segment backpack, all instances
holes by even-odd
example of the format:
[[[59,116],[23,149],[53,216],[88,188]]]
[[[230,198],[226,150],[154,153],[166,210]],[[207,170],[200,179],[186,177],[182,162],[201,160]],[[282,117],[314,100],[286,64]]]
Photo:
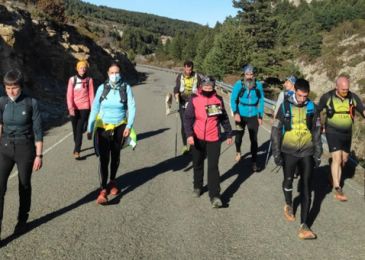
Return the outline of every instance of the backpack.
[[[236,100],[237,110],[240,103],[240,98],[242,98],[246,90],[246,88],[243,83],[243,80],[241,80],[242,87],[241,88]],[[242,105],[253,106],[257,106],[258,102],[259,104],[259,100],[261,97],[261,92],[259,90],[256,86],[256,80],[253,82],[255,83],[253,88],[251,89],[254,89],[256,93],[258,100],[255,104],[249,104],[241,103]]]
[[[355,114],[354,111],[355,107],[353,99],[352,94],[350,91],[348,96],[349,100],[349,111],[344,111],[338,112],[336,111],[333,103],[333,99],[334,93],[331,93],[329,105],[327,105],[326,113],[328,118],[332,118],[334,115],[335,114],[350,114],[350,115],[353,121],[354,119]]]
[[[283,132],[292,130],[291,111],[291,104],[288,100],[284,100],[284,101],[282,104],[282,110],[284,115],[284,119]],[[306,104],[306,122],[308,130],[310,130],[311,131],[313,127],[313,120],[315,107],[313,102],[309,100]]]
[[[73,87],[74,89],[76,87],[77,77],[78,79],[77,75],[74,75],[73,78]],[[89,86],[90,77],[86,77],[86,83],[87,89]]]
[[[120,86],[119,89],[120,97],[120,101],[124,106],[127,111],[127,84],[123,82]],[[107,99],[107,96],[111,89],[112,89],[108,80],[104,84],[104,88],[102,93],[100,97],[99,103],[100,103],[105,99]]]

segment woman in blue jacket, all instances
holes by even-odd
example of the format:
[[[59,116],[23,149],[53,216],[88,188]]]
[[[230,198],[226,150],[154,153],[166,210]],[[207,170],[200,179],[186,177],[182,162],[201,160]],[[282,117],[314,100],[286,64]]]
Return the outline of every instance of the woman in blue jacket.
[[[91,133],[95,130],[95,148],[99,157],[100,162],[99,173],[100,171],[101,188],[96,202],[103,205],[108,203],[108,194],[115,195],[120,194],[120,189],[116,186],[115,179],[120,161],[120,152],[123,140],[129,136],[134,122],[136,109],[135,102],[131,88],[121,77],[119,65],[115,63],[110,66],[108,70],[108,80],[98,88],[92,107],[88,124],[88,138],[91,139]],[[109,160],[110,162],[110,180],[108,184],[108,176]]]

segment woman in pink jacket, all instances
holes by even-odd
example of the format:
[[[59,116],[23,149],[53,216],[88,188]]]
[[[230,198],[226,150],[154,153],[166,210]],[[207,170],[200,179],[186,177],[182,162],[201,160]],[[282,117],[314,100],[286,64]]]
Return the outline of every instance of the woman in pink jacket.
[[[77,63],[76,68],[77,74],[71,77],[68,82],[67,95],[67,102],[68,110],[71,120],[72,124],[74,141],[75,145],[74,148],[73,155],[75,159],[80,159],[80,152],[82,144],[82,136],[86,126],[91,107],[94,97],[94,87],[92,78],[87,75],[87,70],[90,66],[86,60],[82,60]]]
[[[193,94],[190,99],[185,112],[185,118],[184,125],[187,138],[187,142],[192,148],[193,165],[194,175],[194,193],[196,197],[200,197],[203,185],[204,168],[204,160],[206,156],[208,160],[208,187],[209,195],[213,208],[218,208],[222,206],[222,202],[220,198],[220,186],[218,165],[221,145],[221,133],[220,124],[223,127],[227,135],[227,145],[232,144],[232,131],[222,98],[218,96],[215,90],[215,79],[209,76],[202,79],[200,87],[197,94]]]

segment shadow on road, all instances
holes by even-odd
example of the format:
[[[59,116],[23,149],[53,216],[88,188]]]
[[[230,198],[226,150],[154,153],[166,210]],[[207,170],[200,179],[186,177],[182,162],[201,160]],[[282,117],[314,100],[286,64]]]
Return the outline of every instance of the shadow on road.
[[[137,136],[137,140],[139,141],[156,135],[160,134],[170,129],[171,128],[162,128],[160,129],[151,131],[138,134]]]
[[[319,214],[321,209],[321,205],[327,194],[331,192],[331,188],[329,180],[330,173],[330,169],[329,165],[325,165],[318,168],[315,168],[313,172],[311,184],[312,198],[312,204],[309,212],[307,224],[310,228],[312,226],[315,220]],[[293,204],[294,212],[296,212],[301,202],[301,198],[300,194],[293,199]],[[297,185],[298,193],[301,188],[301,182],[299,178]]]
[[[234,164],[234,166],[223,175],[222,175],[220,179],[220,183],[230,178],[235,175],[237,175],[237,177],[226,189],[221,195],[221,198],[225,208],[229,207],[229,203],[231,199],[238,190],[243,183],[254,173],[251,168],[251,160],[250,152],[247,152],[242,156],[240,161]],[[266,153],[265,152],[261,153],[258,153],[257,160],[258,171],[255,173],[259,173],[262,169],[266,157]],[[258,151],[266,151],[268,147],[269,141],[264,142],[258,149]],[[204,187],[203,192],[207,191],[207,187]]]
[[[122,189],[121,193],[110,200],[108,205],[113,205],[118,204],[122,196],[127,194],[137,188],[143,185],[157,176],[169,171],[178,172],[185,168],[191,161],[191,156],[178,156],[164,161],[152,166],[143,168],[129,172],[120,176],[116,179],[118,186]],[[90,202],[95,202],[99,189],[96,189],[75,202],[65,207],[45,215],[28,223],[26,230],[18,234],[12,234],[0,242],[0,247],[3,247],[19,237],[48,222],[81,206]]]

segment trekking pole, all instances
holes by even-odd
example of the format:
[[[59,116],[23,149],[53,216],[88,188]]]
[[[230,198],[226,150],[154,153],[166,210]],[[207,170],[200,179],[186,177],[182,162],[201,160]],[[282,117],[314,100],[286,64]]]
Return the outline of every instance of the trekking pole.
[[[175,120],[176,122],[175,127],[176,125],[175,138],[175,157],[177,157],[177,140],[178,136],[177,138],[178,134],[178,112],[177,112],[175,116],[176,120]],[[178,111],[179,111],[179,102],[176,103],[178,107],[177,110]]]
[[[269,146],[267,152],[265,163],[265,169],[267,165],[269,160],[271,150],[272,142],[270,139]]]

